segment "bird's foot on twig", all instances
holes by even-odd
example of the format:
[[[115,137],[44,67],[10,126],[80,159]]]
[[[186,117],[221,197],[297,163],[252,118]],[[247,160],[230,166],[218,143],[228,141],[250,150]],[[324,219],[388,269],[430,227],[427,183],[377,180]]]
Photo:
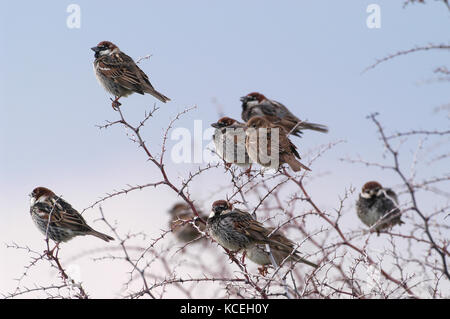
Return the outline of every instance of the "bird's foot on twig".
[[[248,178],[251,178],[252,175],[251,174],[252,165],[250,164],[249,168],[246,170],[245,170],[244,174],[246,174]]]
[[[57,243],[54,248],[49,251],[50,250],[45,250],[44,253],[50,258],[57,258],[59,250],[59,243]],[[54,255],[54,251],[56,250],[56,255]]]
[[[228,255],[229,259],[233,262],[239,263],[239,262],[236,258],[236,253],[238,252],[234,252],[230,250],[226,250],[226,252]]]
[[[117,97],[113,100],[111,97],[110,99],[112,102],[112,107],[116,112],[118,109],[122,104],[118,101],[120,98],[121,97]]]
[[[261,275],[262,276],[266,276],[268,273],[268,269],[265,265],[263,266],[258,268],[258,270]]]

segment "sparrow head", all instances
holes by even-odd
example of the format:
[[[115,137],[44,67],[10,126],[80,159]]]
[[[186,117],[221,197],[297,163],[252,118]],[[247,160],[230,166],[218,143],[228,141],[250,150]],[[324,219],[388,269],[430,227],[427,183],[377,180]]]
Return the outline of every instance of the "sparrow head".
[[[47,198],[55,195],[56,194],[49,189],[44,187],[38,187],[34,189],[30,195],[31,199],[31,204],[32,206],[35,202],[44,200]]]
[[[107,41],[102,41],[96,46],[91,48],[95,53],[95,58],[97,58],[104,55],[109,55],[117,52],[119,49],[116,45],[111,42]]]
[[[244,110],[248,107],[259,104],[260,103],[265,100],[266,100],[266,97],[264,95],[257,92],[253,92],[248,94],[247,95],[240,98],[240,100],[242,103],[242,107]]]
[[[362,186],[361,197],[368,199],[377,196],[382,188],[381,184],[375,181],[371,181],[366,183],[365,183],[363,187]]]
[[[237,122],[233,119],[228,117],[223,117],[216,122],[217,123],[212,123],[211,126],[215,128],[225,128],[230,126]]]
[[[216,200],[212,205],[212,211],[210,215],[209,214],[209,218],[212,218],[217,215],[218,216],[224,213],[228,213],[232,208],[232,206],[228,201],[224,200]]]
[[[247,123],[247,128],[251,128],[255,129],[262,128],[268,128],[270,127],[270,123],[266,118],[259,116],[255,116],[257,117],[252,117]]]
[[[185,203],[177,203],[169,210],[169,214],[176,216],[177,215],[181,213],[190,209]]]

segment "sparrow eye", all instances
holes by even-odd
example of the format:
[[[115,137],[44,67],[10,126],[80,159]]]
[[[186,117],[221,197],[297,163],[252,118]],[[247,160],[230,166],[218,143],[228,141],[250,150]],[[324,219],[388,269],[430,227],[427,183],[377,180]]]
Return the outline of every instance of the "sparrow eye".
[[[221,205],[218,207],[220,211],[226,210],[227,207],[225,205]]]

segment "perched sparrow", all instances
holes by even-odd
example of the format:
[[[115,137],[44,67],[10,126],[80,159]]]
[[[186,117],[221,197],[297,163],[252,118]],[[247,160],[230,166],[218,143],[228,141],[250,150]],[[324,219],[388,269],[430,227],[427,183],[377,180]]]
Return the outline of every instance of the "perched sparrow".
[[[296,136],[301,136],[302,130],[312,130],[327,133],[328,131],[327,126],[314,123],[304,122],[294,115],[282,104],[276,101],[268,99],[262,94],[254,92],[247,95],[241,98],[242,104],[242,118],[246,123],[252,118],[256,116],[266,116],[273,123],[284,127],[288,133],[290,133]]]
[[[187,223],[185,225],[184,221],[192,220],[195,216],[190,208],[187,204],[183,203],[176,203],[169,212],[171,219],[169,225],[171,229],[178,239],[183,242],[189,242],[198,238],[200,234],[192,225]],[[196,220],[194,225],[198,226],[201,231],[204,231],[205,227],[204,223],[202,223]],[[198,213],[202,216],[201,212]]]
[[[94,230],[89,226],[81,215],[68,203],[50,190],[44,187],[36,187],[31,194],[31,202],[30,213],[33,220],[41,232],[49,238],[58,243],[67,241],[76,236],[93,235],[106,241],[115,240],[112,237]]]
[[[244,130],[246,125],[228,117],[223,117],[216,122],[210,125],[215,128],[213,139],[217,153],[227,164],[235,164],[242,167],[248,167],[251,162],[246,150],[245,143],[246,134]]]
[[[270,122],[264,117],[257,116],[250,119],[251,120],[247,123],[246,134],[246,146],[247,152],[251,160],[258,163],[263,166],[278,169],[282,164],[286,163],[296,172],[302,168],[307,170],[311,170],[296,159],[296,158],[300,159],[300,155],[298,153],[294,144],[288,138],[286,130],[281,126],[275,125]]]
[[[315,268],[317,268],[317,265],[304,259],[300,257],[298,251],[294,250],[294,243],[287,238],[278,231],[275,231],[270,237],[274,242],[278,242],[284,245],[279,245],[275,243],[271,243],[269,244],[271,252],[278,266],[289,256],[288,261],[298,262],[306,264]],[[263,266],[272,264],[269,254],[266,250],[266,246],[264,245],[258,244],[249,249],[246,250],[246,256],[252,261],[259,265]],[[268,228],[269,234],[273,232],[275,228],[272,227]]]
[[[356,203],[357,214],[361,221],[368,226],[371,227],[376,224],[375,229],[378,233],[385,228],[389,228],[397,224],[403,224],[400,218],[400,211],[398,207],[398,201],[396,193],[388,188],[383,188],[378,182],[372,181],[366,183],[362,188],[362,190]]]
[[[231,204],[224,200],[218,200],[213,203],[211,213],[207,220],[207,229],[213,239],[217,241],[222,246],[232,251],[247,250],[258,244],[266,244],[285,247],[286,249],[290,249],[290,247],[267,236],[270,235],[271,231],[263,226],[262,224],[252,218],[252,216],[247,212],[233,208]]]
[[[94,71],[99,82],[107,91],[115,96],[113,103],[114,108],[121,105],[118,101],[121,97],[125,97],[135,92],[140,94],[149,93],[164,103],[171,100],[169,98],[160,93],[155,90],[149,81],[148,77],[136,64],[133,59],[124,53],[114,44],[108,41],[103,41],[91,49],[95,52]]]

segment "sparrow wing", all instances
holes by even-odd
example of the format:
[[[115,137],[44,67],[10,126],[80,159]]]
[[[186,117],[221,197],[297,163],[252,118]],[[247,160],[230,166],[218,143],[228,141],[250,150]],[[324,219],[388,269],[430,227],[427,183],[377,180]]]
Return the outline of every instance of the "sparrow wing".
[[[106,77],[113,79],[117,83],[127,89],[144,95],[144,86],[148,86],[153,89],[146,74],[138,67],[131,57],[122,52],[101,57],[98,62],[98,71]]]
[[[267,230],[262,224],[255,220],[253,218],[249,213],[235,209],[231,214],[235,214],[235,217],[233,223],[234,228],[238,231],[244,234],[251,239],[259,243],[265,243],[269,241],[266,236]]]
[[[54,205],[52,205],[47,202],[36,202],[31,208],[31,212],[36,214],[40,218],[48,221],[49,217],[50,217],[52,223],[58,220],[56,211],[56,209],[54,209]]]
[[[285,258],[291,254],[294,258],[298,257],[298,251],[296,251],[294,247],[294,243],[287,238],[283,235],[278,232],[277,232],[270,237],[271,242],[270,246],[273,251],[274,254],[281,254],[283,260]]]
[[[274,253],[281,252],[286,256],[284,258],[289,255],[291,254],[295,256],[299,253],[296,251],[293,252],[294,248],[294,243],[278,231],[278,230],[273,233],[272,233],[275,228],[271,227],[267,227],[269,228],[265,228],[266,232],[265,235],[268,240],[270,244],[271,249],[275,250]]]
[[[393,190],[389,188],[385,188],[385,190],[387,197],[388,197],[393,200],[396,205],[398,205],[398,199],[397,195]]]
[[[280,141],[280,145],[279,156],[282,163],[287,163],[294,171],[298,171],[302,168],[310,171],[311,169],[306,166],[295,158],[301,159],[296,147],[289,139],[285,130],[281,128],[280,131],[280,135],[279,139]]]
[[[309,265],[317,269],[318,265],[307,260],[301,257],[298,250],[294,250],[296,245],[292,241],[282,234],[277,230],[273,234],[268,237],[272,242],[270,243],[270,247],[275,258],[275,260],[283,261],[287,256],[291,255],[292,260]],[[269,231],[268,236],[276,228],[270,227],[266,228]]]
[[[263,116],[270,122],[275,125],[283,127],[288,133],[295,127],[296,127],[297,123],[294,119],[288,118],[280,118],[276,116],[268,115]],[[302,132],[300,130],[296,129],[290,134],[292,134],[296,136],[300,136]]]
[[[50,198],[50,204],[48,201],[40,203],[35,204],[41,212],[45,212],[47,216],[46,217],[47,221],[50,216],[50,221],[53,227],[54,226],[71,229],[71,230],[84,232],[92,230],[87,224],[83,217],[67,202],[61,198],[57,197]]]
[[[253,107],[255,108],[259,108],[264,115],[271,116],[279,117],[277,113],[277,110],[272,103],[268,100],[265,100],[260,103],[257,105]]]
[[[391,225],[399,224],[403,224],[403,221],[401,221],[401,212],[398,207],[397,196],[392,190],[388,189],[384,189],[384,195],[381,195],[381,197],[378,197],[377,201],[379,209],[383,212],[383,216],[381,221],[379,221],[381,225],[385,224],[388,228]]]
[[[300,119],[290,112],[288,108],[283,105],[282,103],[272,100],[268,100],[272,107],[276,116],[282,119],[286,119],[290,121],[295,123],[300,122]]]
[[[124,60],[128,70],[139,79],[139,88],[143,93],[147,93],[151,94],[160,100],[165,103],[171,99],[169,98],[157,91],[156,91],[150,82],[148,77],[145,72],[141,70],[131,57],[122,52],[119,53],[119,54],[123,60]]]
[[[292,154],[299,159],[301,158],[297,150],[297,148],[290,140],[287,136],[287,132],[286,131],[283,127],[279,127],[280,129],[279,137],[280,145],[280,155],[284,154],[282,153],[288,154]]]

